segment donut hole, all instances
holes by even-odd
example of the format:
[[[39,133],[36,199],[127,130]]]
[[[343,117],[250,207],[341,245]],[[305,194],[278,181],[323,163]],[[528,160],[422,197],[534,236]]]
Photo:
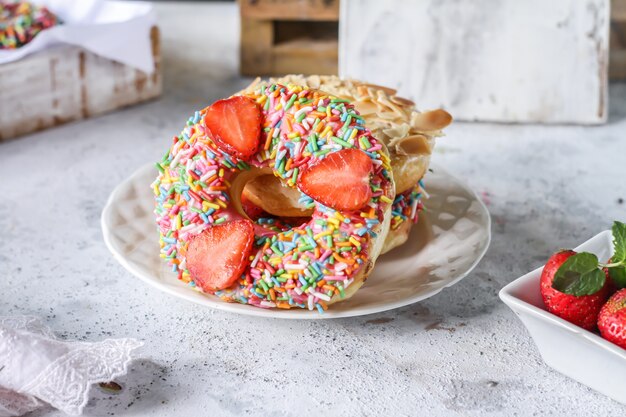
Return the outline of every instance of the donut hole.
[[[242,195],[242,210],[250,219],[259,225],[271,230],[278,231],[284,231],[310,222],[311,216],[292,217],[275,215],[267,212],[249,200],[245,198],[245,191]]]
[[[274,229],[286,230],[309,222],[313,213],[312,209],[305,208],[299,201],[301,194],[297,189],[283,186],[279,179],[272,174],[265,174],[254,177],[246,183],[241,194],[242,210],[250,219],[262,226]]]
[[[243,189],[242,198],[251,202],[270,214],[281,217],[311,217],[313,213],[312,209],[306,207],[299,201],[302,194],[297,188],[288,187],[283,185],[280,180],[272,174],[265,174],[254,177],[246,183]]]

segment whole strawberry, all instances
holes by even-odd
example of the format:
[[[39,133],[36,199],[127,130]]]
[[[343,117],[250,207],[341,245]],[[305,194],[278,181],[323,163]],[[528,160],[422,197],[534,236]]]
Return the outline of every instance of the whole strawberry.
[[[607,340],[625,349],[626,349],[626,289],[622,289],[613,295],[603,307],[600,312],[598,320],[598,327],[602,336]]]
[[[594,288],[588,285],[581,291],[577,288],[568,287],[565,293],[553,287],[555,277],[561,266],[569,259],[575,255],[583,255],[571,250],[564,250],[551,256],[544,268],[541,277],[541,293],[545,305],[550,312],[572,323],[589,330],[593,330],[596,325],[599,312],[610,295],[610,282],[602,274],[602,282]],[[597,275],[591,278],[597,280]]]

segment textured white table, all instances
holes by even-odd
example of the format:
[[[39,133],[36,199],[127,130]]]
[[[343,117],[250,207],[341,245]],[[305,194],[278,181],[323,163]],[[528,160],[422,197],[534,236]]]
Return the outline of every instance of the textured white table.
[[[160,5],[165,63],[165,94],[162,100],[91,120],[65,126],[0,145],[0,314],[32,314],[41,316],[64,337],[83,340],[133,336],[146,341],[146,360],[135,362],[131,374],[119,381],[125,388],[116,396],[94,389],[87,415],[160,416],[289,416],[330,415],[527,416],[538,415],[625,415],[626,408],[545,367],[524,327],[496,296],[501,286],[542,263],[557,248],[570,247],[609,227],[613,219],[626,220],[625,156],[626,152],[626,84],[611,87],[611,111],[609,125],[590,128],[476,124],[454,124],[439,143],[434,160],[468,181],[487,201],[493,217],[494,242],[485,259],[469,277],[425,302],[394,311],[366,317],[317,322],[269,320],[216,312],[165,295],[141,283],[115,262],[102,241],[99,222],[100,211],[113,187],[145,162],[157,160],[193,110],[232,92],[247,82],[236,77],[238,26],[235,5]],[[61,416],[50,409],[34,415]]]

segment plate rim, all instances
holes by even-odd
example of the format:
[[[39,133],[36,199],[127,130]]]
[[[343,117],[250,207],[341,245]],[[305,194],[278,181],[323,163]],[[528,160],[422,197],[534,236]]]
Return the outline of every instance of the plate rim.
[[[301,311],[295,312],[291,310],[267,309],[222,301],[218,299],[213,300],[207,296],[205,300],[198,299],[193,292],[186,293],[176,291],[174,287],[151,277],[147,277],[130,263],[116,248],[111,238],[112,234],[108,225],[107,220],[111,214],[113,204],[125,185],[149,169],[156,169],[152,163],[147,163],[136,170],[115,186],[108,198],[100,217],[100,222],[104,243],[115,259],[123,268],[142,281],[174,297],[183,299],[205,307],[250,316],[281,319],[304,320],[321,320],[362,316],[380,313],[400,308],[431,298],[465,278],[474,270],[486,254],[490,247],[492,238],[492,221],[490,213],[486,205],[475,191],[463,180],[451,174],[445,169],[436,164],[432,164],[428,171],[440,171],[453,179],[478,202],[480,208],[486,216],[486,234],[485,245],[471,265],[464,271],[447,284],[417,296],[380,305],[356,307],[352,309],[339,311],[328,310],[321,314],[316,311]]]

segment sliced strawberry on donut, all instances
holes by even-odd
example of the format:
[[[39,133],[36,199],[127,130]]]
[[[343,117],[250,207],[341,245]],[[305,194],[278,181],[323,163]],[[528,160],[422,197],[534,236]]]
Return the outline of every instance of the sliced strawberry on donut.
[[[256,205],[246,197],[245,192],[241,197],[241,203],[243,211],[253,220],[255,221],[262,217],[267,217],[268,213],[266,212],[260,207]]]
[[[220,100],[208,107],[204,120],[210,136],[223,150],[237,157],[245,160],[255,154],[259,146],[260,138],[262,113],[260,108],[253,99],[241,96],[235,96],[227,99]]]
[[[196,284],[205,291],[214,291],[228,288],[240,277],[244,270],[253,245],[254,237],[253,223],[246,219],[229,222],[212,227],[193,237],[189,244],[186,257],[188,270]]]
[[[369,182],[373,167],[372,161],[368,155],[358,149],[350,148],[328,154],[324,159],[306,168],[302,173],[298,182],[300,190],[314,199],[329,207],[339,210],[356,210],[364,206],[370,199],[372,194]]]

